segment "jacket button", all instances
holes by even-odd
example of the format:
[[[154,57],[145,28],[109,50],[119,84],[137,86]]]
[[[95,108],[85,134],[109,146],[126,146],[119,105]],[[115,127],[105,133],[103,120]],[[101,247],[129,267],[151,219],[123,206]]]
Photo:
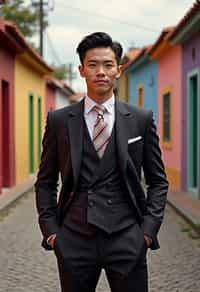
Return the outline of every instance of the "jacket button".
[[[112,204],[112,200],[110,199],[108,199],[107,202],[107,204],[110,204],[108,205]]]
[[[89,200],[88,203],[89,207],[93,207],[94,203],[92,200]]]

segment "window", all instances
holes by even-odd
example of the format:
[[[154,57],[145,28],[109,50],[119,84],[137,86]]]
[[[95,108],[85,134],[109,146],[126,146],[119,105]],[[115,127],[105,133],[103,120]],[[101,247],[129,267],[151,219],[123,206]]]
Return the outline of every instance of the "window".
[[[140,86],[138,89],[138,107],[142,108],[144,105],[144,95],[143,86]]]
[[[164,94],[163,97],[163,141],[164,143],[168,143],[171,142],[171,126],[170,128],[171,120],[171,95],[169,91],[168,93]]]
[[[193,47],[192,50],[192,61],[195,62],[196,58],[196,48]]]

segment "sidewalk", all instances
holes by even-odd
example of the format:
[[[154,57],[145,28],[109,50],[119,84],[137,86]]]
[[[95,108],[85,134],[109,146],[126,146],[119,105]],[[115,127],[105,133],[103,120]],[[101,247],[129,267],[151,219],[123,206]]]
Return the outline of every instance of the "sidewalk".
[[[30,177],[25,181],[25,182],[12,188],[3,190],[3,191],[0,195],[0,212],[1,212],[10,207],[21,197],[26,194],[26,193],[32,189],[35,181],[35,177],[34,175]]]
[[[200,200],[194,198],[190,196],[190,194],[186,192],[180,192],[170,191],[168,194],[168,204],[172,207],[183,217],[191,224],[192,224],[195,229],[200,233]]]
[[[186,220],[199,232],[200,232],[200,200],[195,199],[191,197],[188,193],[183,192],[179,192],[171,191],[168,194],[168,204],[180,214]],[[17,200],[24,195],[33,188],[34,183],[35,179],[35,176],[32,176],[24,183],[8,190],[5,190],[0,196],[0,212],[11,206]]]

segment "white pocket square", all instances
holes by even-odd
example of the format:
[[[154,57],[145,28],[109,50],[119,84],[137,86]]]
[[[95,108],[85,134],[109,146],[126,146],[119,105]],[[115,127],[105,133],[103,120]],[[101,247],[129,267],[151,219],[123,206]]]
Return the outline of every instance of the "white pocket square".
[[[143,138],[141,136],[137,136],[137,137],[129,139],[128,140],[128,144],[134,143],[135,142]]]

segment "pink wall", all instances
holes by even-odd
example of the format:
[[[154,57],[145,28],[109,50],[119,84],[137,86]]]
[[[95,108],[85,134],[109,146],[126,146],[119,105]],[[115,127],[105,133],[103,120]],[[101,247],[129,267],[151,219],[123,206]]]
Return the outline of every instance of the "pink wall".
[[[15,56],[13,52],[9,52],[8,48],[1,45],[0,50],[0,65],[1,63],[0,70],[0,194],[2,187],[12,187],[15,183],[15,144],[14,121],[14,74]],[[3,101],[2,90],[2,82],[3,80],[9,83],[9,90],[6,96],[6,100]],[[3,104],[7,106],[3,110]],[[5,120],[2,119],[4,116]]]
[[[54,87],[51,86],[46,83],[46,116],[48,112],[54,110],[55,110],[56,104],[56,98],[55,93],[56,95],[55,91],[56,91]]]
[[[182,50],[180,46],[176,47],[173,47],[169,49],[159,58],[158,63],[158,124],[158,128],[161,139],[161,146],[162,144],[162,137],[163,128],[162,130],[163,120],[163,108],[162,97],[167,88],[171,88],[171,105],[172,121],[171,125],[172,145],[171,149],[167,149],[163,146],[163,156],[165,163],[166,167],[172,168],[177,170],[181,170],[181,158],[182,124],[181,105],[182,93],[181,82],[182,76],[181,72],[182,60]]]

